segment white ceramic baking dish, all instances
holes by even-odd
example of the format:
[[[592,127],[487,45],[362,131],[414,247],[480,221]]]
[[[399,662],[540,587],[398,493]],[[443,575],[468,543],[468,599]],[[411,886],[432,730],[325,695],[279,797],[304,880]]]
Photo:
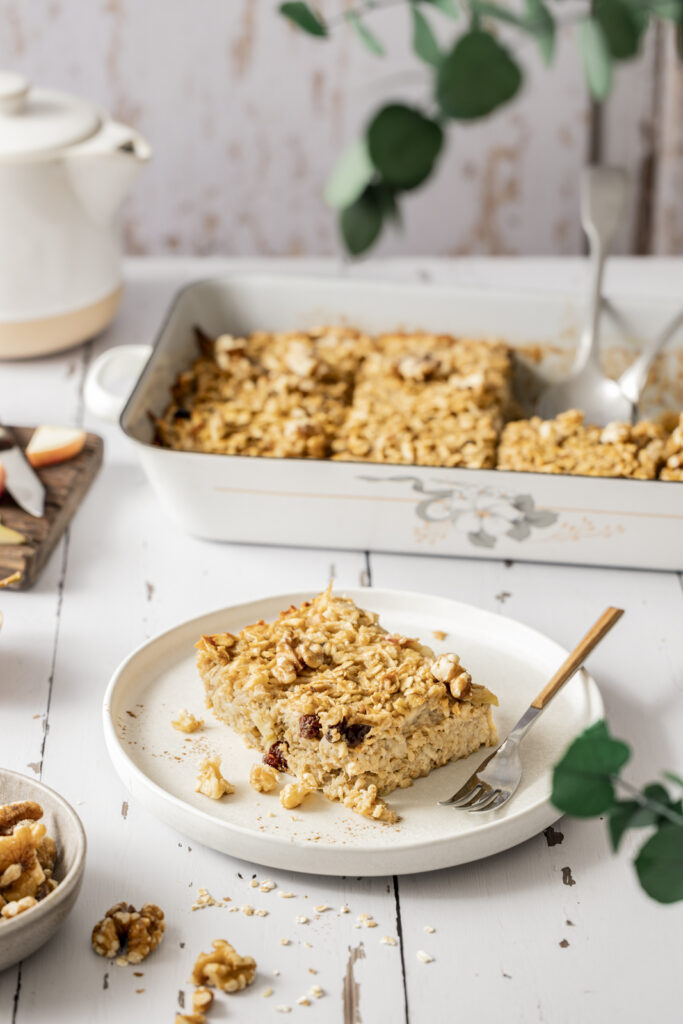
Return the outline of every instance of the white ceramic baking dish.
[[[144,467],[166,511],[188,532],[215,540],[469,556],[661,569],[683,569],[683,483],[574,477],[502,471],[251,457],[170,451],[155,446],[149,412],[162,413],[176,376],[196,355],[195,324],[209,334],[305,328],[319,324],[346,322],[370,331],[419,328],[477,337],[498,337],[534,356],[546,376],[563,371],[569,363],[583,315],[582,302],[572,295],[522,294],[364,281],[245,273],[197,282],[179,292],[120,418],[122,429],[135,442]],[[616,368],[680,312],[681,297],[672,295],[670,300],[612,296],[602,324],[605,355]],[[649,390],[648,413],[662,403],[683,409],[683,327],[673,338],[658,368],[657,381]],[[98,390],[111,369],[110,360],[127,357],[124,352],[97,367],[90,389]]]

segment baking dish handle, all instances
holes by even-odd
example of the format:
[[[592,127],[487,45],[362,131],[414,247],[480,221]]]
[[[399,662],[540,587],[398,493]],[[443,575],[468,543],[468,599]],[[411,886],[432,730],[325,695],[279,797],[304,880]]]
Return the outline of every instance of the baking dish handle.
[[[87,410],[93,415],[104,420],[117,421],[126,403],[134,384],[152,352],[152,346],[141,344],[129,344],[117,346],[107,350],[95,359],[87,373],[84,388],[84,399]]]

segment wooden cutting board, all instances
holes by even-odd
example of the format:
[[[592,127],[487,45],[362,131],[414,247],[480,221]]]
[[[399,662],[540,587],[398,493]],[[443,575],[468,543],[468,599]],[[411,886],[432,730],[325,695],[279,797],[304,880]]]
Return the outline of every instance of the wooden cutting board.
[[[20,545],[0,545],[0,580],[17,571],[23,573],[20,582],[13,584],[10,589],[28,589],[35,583],[48,559],[75,513],[102,463],[103,453],[103,441],[99,436],[88,433],[83,451],[74,458],[61,463],[40,468],[36,471],[46,488],[45,514],[40,520],[24,512],[5,491],[0,498],[0,521],[6,526],[18,531],[27,538],[27,543]],[[16,440],[24,450],[33,432],[33,428],[11,428]]]

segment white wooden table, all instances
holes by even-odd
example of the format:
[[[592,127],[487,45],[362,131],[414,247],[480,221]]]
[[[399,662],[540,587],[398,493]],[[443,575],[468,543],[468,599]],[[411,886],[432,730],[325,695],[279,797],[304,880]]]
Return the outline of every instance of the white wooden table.
[[[127,442],[115,427],[89,421],[81,401],[84,372],[95,354],[110,344],[151,340],[174,290],[186,281],[236,264],[188,259],[131,261],[123,310],[113,330],[95,342],[53,360],[0,366],[0,410],[6,423],[80,423],[105,435],[106,465],[34,591],[0,595],[6,622],[0,640],[0,764],[41,778],[62,793],[81,814],[90,841],[86,879],[77,907],[57,937],[21,967],[0,974],[0,1021],[21,1024],[136,1021],[171,1024],[196,954],[221,936],[258,960],[258,979],[246,993],[218,999],[210,1020],[273,1021],[279,1006],[290,1006],[292,1018],[354,1024],[497,1021],[599,1024],[680,1021],[682,989],[679,966],[683,907],[659,907],[640,893],[626,845],[617,858],[609,852],[604,823],[563,821],[554,837],[539,836],[511,851],[469,866],[424,875],[365,879],[290,875],[231,859],[193,844],[129,801],[104,751],[100,720],[103,690],[118,661],[148,636],[204,610],[287,589],[322,588],[332,572],[340,585],[389,586],[446,595],[519,619],[571,647],[607,603],[623,605],[627,623],[593,655],[589,664],[604,693],[612,729],[636,745],[630,777],[642,782],[664,769],[683,770],[683,593],[679,576],[671,574],[321,550],[295,550],[207,543],[187,537],[164,518]],[[581,287],[584,269],[579,261],[496,261],[371,263],[341,272],[519,287]],[[118,967],[92,954],[89,943],[91,926],[109,905],[120,900],[158,902],[167,914],[168,928],[162,947],[138,969]],[[682,262],[622,260],[609,267],[611,286],[672,290],[683,278]],[[248,916],[217,907],[190,911],[198,887],[269,910],[268,917]],[[254,874],[297,894],[286,901],[248,887]],[[326,993],[307,1007],[296,1002],[315,983]],[[359,913],[374,914],[376,930],[353,928]],[[338,273],[336,264],[307,262],[307,269]],[[335,908],[316,917],[312,907],[323,902]],[[435,956],[432,964],[417,960],[418,948]],[[311,924],[295,925],[295,915],[309,913]],[[396,947],[379,943],[384,934],[397,937]]]

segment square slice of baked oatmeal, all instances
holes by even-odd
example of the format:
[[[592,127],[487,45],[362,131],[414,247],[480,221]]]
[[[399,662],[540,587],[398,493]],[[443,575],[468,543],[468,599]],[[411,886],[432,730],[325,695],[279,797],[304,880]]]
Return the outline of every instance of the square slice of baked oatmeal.
[[[304,791],[318,791],[364,815],[385,822],[396,822],[397,816],[381,797],[442,765],[498,741],[490,709],[498,699],[484,687],[475,684],[455,654],[436,654],[417,640],[392,634],[379,625],[377,614],[357,607],[351,599],[333,594],[330,587],[310,602],[283,611],[274,623],[257,622],[235,635],[228,633],[202,637],[198,643],[198,669],[205,686],[207,706],[245,739],[246,743],[262,752],[264,762],[281,771],[293,774]]]

